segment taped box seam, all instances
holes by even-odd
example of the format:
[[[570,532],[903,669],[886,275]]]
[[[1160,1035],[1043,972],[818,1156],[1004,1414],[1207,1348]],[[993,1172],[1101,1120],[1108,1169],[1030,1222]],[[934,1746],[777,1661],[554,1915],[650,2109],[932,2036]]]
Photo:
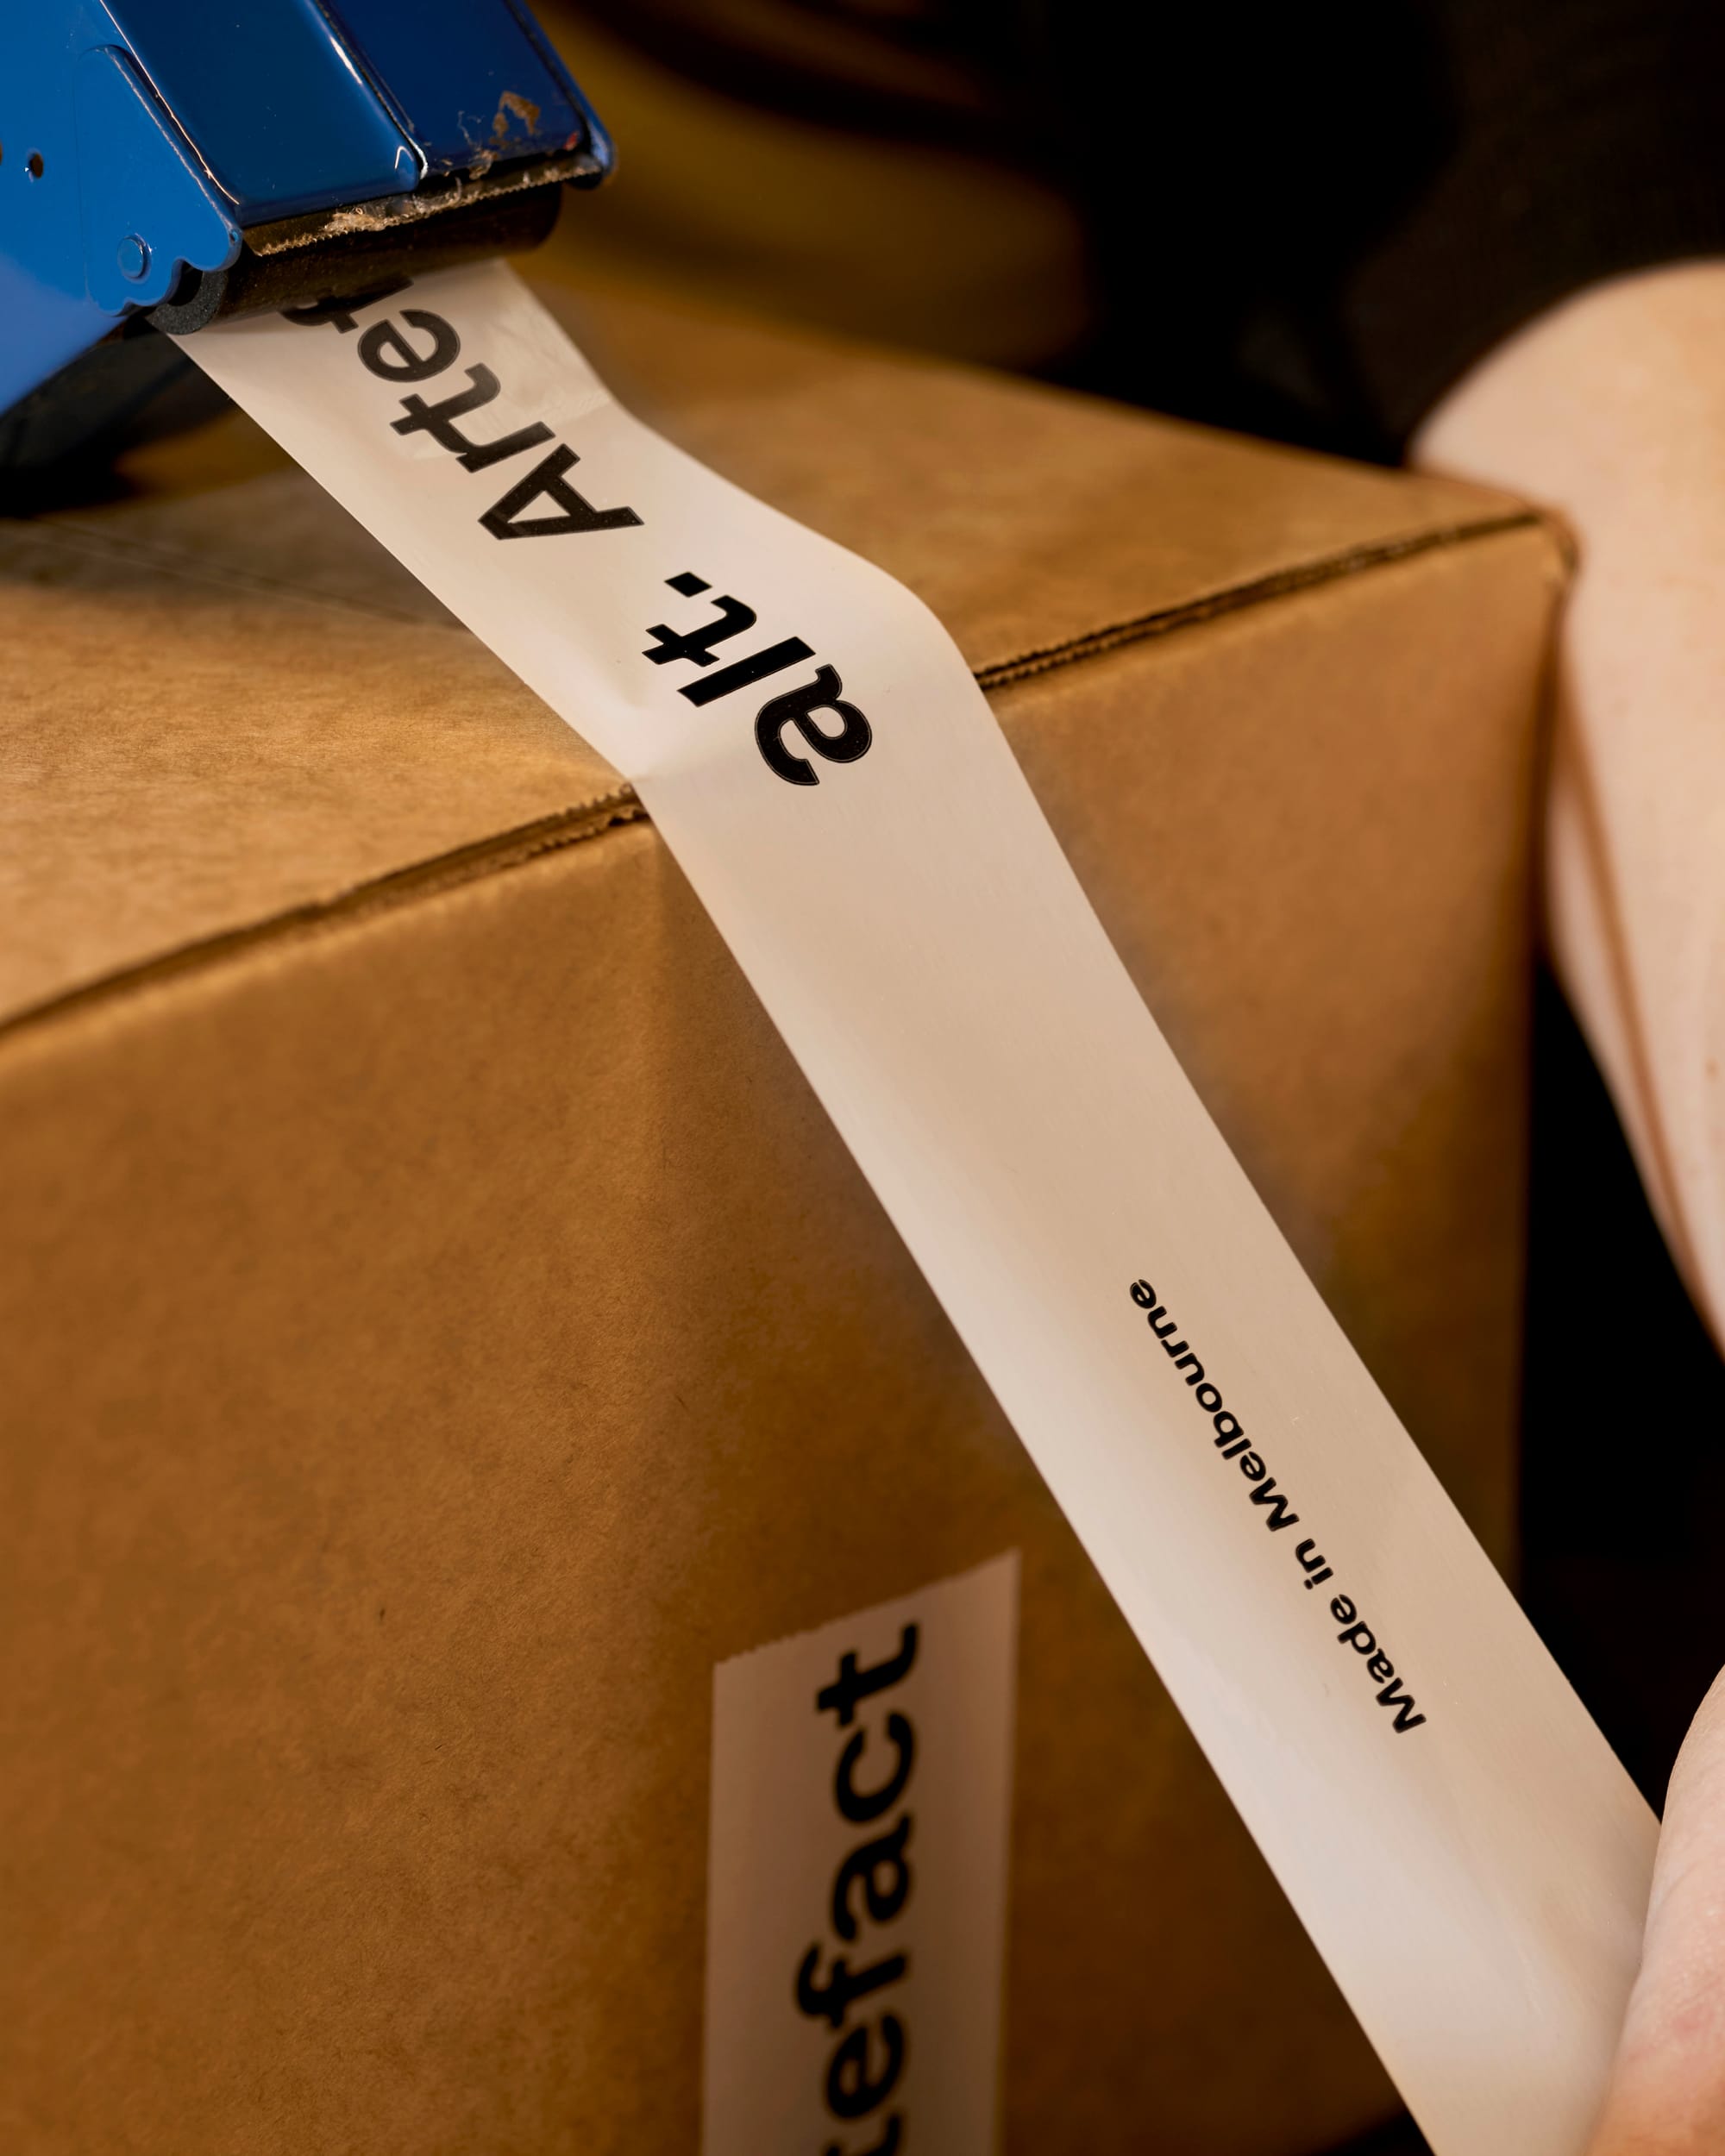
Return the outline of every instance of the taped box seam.
[[[86,981],[0,1018],[0,1046],[91,1008],[129,999],[194,972],[210,969],[257,950],[321,936],[530,863],[554,851],[602,837],[610,829],[648,818],[632,787],[620,781],[615,789],[550,814],[366,881],[325,899],[312,899],[228,931],[205,936]],[[1472,523],[1433,528],[1355,547],[1135,617],[975,669],[975,680],[988,692],[1129,646],[1435,551],[1521,532],[1544,532],[1554,540],[1565,580],[1570,562],[1553,521],[1530,508]],[[213,565],[103,536],[97,544],[147,556],[163,569],[223,584],[235,580]],[[281,584],[270,589],[357,613],[382,610]],[[63,526],[37,528],[58,536],[83,540],[87,535]]]
[[[1424,554],[1524,529],[1544,528],[1571,568],[1570,551],[1557,520],[1533,508],[1518,508],[1486,518],[1395,534],[1206,592],[1170,605],[1129,617],[974,668],[985,690],[1230,611]],[[63,522],[30,521],[13,530],[101,557],[129,559],[164,574],[260,596],[286,599],[361,616],[461,635],[470,634],[455,619],[249,571],[150,542],[106,533],[70,518]]]

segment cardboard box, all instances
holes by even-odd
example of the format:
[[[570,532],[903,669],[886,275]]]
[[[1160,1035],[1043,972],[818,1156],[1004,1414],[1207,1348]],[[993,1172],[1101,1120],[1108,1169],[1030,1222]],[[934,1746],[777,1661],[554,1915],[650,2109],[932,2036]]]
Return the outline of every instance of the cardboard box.
[[[718,1661],[1018,1550],[1023,1575],[1004,2071],[1007,2148],[1287,2156],[1326,2147],[1394,2108],[1383,2077],[1139,1651],[628,788],[241,420],[134,460],[130,494],[0,529],[0,660],[5,695],[0,1058],[5,1697],[0,1779],[0,2146],[34,2156],[151,2152],[687,2152],[699,2144],[710,1704]],[[621,293],[557,301],[627,400],[725,472],[895,571],[940,611],[972,662],[1106,925],[1226,1132],[1361,1351],[1493,1551],[1510,1552],[1536,717],[1561,554],[1538,521],[1496,497],[1233,442],[1001,380],[806,341]]]

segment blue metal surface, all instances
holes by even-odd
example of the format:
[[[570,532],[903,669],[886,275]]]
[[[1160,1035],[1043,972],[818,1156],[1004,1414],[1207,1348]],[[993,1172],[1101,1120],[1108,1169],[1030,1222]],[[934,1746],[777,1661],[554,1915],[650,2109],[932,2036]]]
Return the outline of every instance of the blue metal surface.
[[[118,28],[102,0],[51,5],[36,1],[9,10],[0,37],[0,411],[5,408],[113,327],[122,313],[164,296],[183,264],[214,268],[235,258],[242,241],[232,211],[123,53]],[[127,241],[138,241],[147,257],[140,277],[126,279],[119,258]]]
[[[106,0],[155,91],[232,203],[242,225],[410,191],[419,183],[423,166],[410,140],[388,112],[316,0]]]
[[[105,317],[118,317],[130,306],[151,306],[167,298],[184,266],[214,268],[233,259],[239,240],[238,222],[214,191],[190,149],[163,121],[132,58],[114,45],[87,47],[76,61],[74,101],[78,145],[78,183],[84,265],[88,296]]]
[[[353,51],[417,147],[432,175],[485,169],[492,161],[530,156],[545,157],[584,146],[599,134],[600,160],[609,165],[608,147],[579,90],[536,28],[503,0],[326,0],[330,16],[347,31]]]
[[[130,314],[171,293],[184,266],[214,271],[236,259],[245,227],[412,191],[423,180],[585,150],[593,175],[610,167],[610,145],[577,88],[518,0],[0,0],[0,413]]]

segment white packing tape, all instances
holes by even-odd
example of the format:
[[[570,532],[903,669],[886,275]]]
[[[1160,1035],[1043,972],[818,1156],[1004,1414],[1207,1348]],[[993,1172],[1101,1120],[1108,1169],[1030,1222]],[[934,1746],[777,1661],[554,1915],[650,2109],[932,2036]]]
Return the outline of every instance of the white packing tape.
[[[1651,1814],[1337,1326],[1200,1104],[1105,937],[960,655],[934,616],[888,575],[723,481],[620,410],[558,326],[506,267],[450,271],[348,313],[214,326],[185,344],[208,373],[556,711],[629,777],[913,1254],[1200,1741],[1440,2156],[1578,2156],[1596,2112],[1638,1952],[1656,1830]]]

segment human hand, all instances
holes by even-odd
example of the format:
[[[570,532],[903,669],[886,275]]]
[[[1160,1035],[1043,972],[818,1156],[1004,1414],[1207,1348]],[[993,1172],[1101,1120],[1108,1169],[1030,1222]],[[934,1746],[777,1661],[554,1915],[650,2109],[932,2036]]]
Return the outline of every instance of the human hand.
[[[1552,954],[1615,1094],[1651,1200],[1697,1302],[1725,1344],[1725,261],[1693,262],[1603,285],[1566,303],[1509,340],[1452,391],[1414,443],[1416,462],[1511,488],[1565,515],[1579,546],[1580,570],[1561,633],[1545,880]],[[1725,1677],[1698,1714],[1672,1777],[1640,1976],[1590,2156],[1719,2156],[1725,2149]]]
[[[1564,304],[1506,342],[1448,394],[1415,440],[1414,460],[1425,467],[1510,487],[1565,515],[1579,543],[1580,570],[1562,630],[1547,830],[1546,895],[1553,956],[1615,1098],[1652,1204],[1693,1296],[1725,1343],[1725,261],[1693,262],[1604,284]]]
[[[1588,2156],[1716,2156],[1725,2148],[1725,1675],[1712,1686],[1684,1745],[1672,1776],[1657,1858],[1641,1971],[1633,1992],[1603,2113]]]

